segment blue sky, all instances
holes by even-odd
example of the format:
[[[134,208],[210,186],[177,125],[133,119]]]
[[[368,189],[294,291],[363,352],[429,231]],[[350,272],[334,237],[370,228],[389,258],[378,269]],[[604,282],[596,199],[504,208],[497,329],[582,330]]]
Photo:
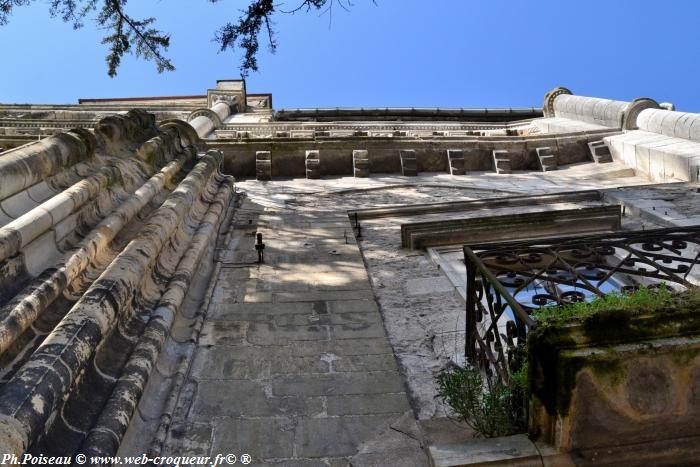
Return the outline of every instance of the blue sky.
[[[630,100],[642,96],[675,103],[679,110],[700,112],[700,61],[697,54],[700,49],[700,1],[692,0],[557,0],[375,0],[354,0],[350,12],[335,7],[330,26],[329,17],[315,13],[276,16],[279,47],[275,55],[261,48],[260,71],[247,77],[248,92],[272,92],[274,108],[341,106],[540,107],[544,93],[555,86],[566,86],[576,94]],[[116,78],[107,77],[101,33],[89,22],[79,31],[48,14],[47,0],[36,0],[32,6],[17,9],[6,26],[0,27],[0,103],[76,103],[78,98],[202,94],[219,79],[237,78],[240,55],[219,54],[212,40],[215,30],[247,4],[247,0],[223,0],[214,6],[206,0],[131,0],[127,10],[134,16],[157,16],[159,28],[173,33],[170,54],[178,71],[158,75],[153,64],[126,57]],[[296,0],[280,0],[285,10],[297,5]]]

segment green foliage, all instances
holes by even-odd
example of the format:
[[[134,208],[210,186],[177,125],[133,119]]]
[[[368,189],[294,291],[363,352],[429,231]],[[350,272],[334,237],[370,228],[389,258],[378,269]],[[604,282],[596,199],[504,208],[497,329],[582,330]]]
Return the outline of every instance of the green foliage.
[[[136,19],[128,15],[125,10],[127,0],[49,0],[49,10],[52,16],[59,16],[63,21],[71,23],[75,29],[82,27],[86,17],[96,12],[96,22],[98,27],[108,31],[101,43],[110,47],[106,58],[109,76],[115,76],[124,54],[131,54],[155,63],[159,73],[165,71],[173,71],[175,67],[165,54],[170,44],[170,35],[154,27],[155,18]],[[245,77],[249,71],[258,71],[257,56],[259,49],[259,37],[262,31],[267,33],[270,51],[274,52],[277,46],[272,18],[277,11],[291,14],[301,11],[323,10],[332,18],[333,6],[337,5],[346,10],[353,4],[348,0],[300,0],[299,6],[290,11],[279,10],[279,5],[271,0],[249,0],[249,6],[243,11],[235,22],[228,22],[216,32],[214,39],[222,52],[237,47],[244,51],[244,56],[240,67],[241,75]],[[14,8],[28,5],[36,0],[0,0],[0,25],[6,24]],[[208,0],[212,3],[217,3],[221,0]]]
[[[438,376],[437,381],[439,394],[463,421],[473,428],[477,436],[492,437],[511,435],[522,431],[524,427],[523,407],[524,395],[521,384],[526,378],[509,386],[502,383],[496,378],[485,376],[477,369],[464,367],[454,367],[445,371]]]
[[[528,379],[529,373],[529,363],[526,359],[521,364],[520,368],[511,375],[511,379],[513,387],[519,391],[524,395],[529,393],[529,383]]]
[[[102,44],[109,46],[109,52],[106,58],[109,76],[114,77],[124,55],[131,54],[149,61],[153,61],[156,65],[158,72],[171,71],[175,69],[172,63],[165,55],[170,43],[170,36],[153,27],[156,18],[137,19],[128,15],[124,9],[128,0],[49,0],[49,10],[52,16],[59,16],[63,21],[71,23],[75,30],[83,27],[85,18],[94,12],[97,13],[95,20],[99,28],[109,31],[102,40]],[[6,24],[13,8],[30,4],[35,0],[0,0],[0,25]]]
[[[639,314],[656,311],[670,307],[675,307],[678,297],[665,284],[661,284],[658,288],[652,289],[645,287],[641,287],[636,291],[629,294],[614,292],[596,298],[590,302],[581,302],[563,306],[545,307],[535,310],[532,315],[538,323],[546,324],[559,323],[575,320],[583,320],[602,313],[619,312],[630,314]],[[693,291],[689,291],[685,294],[697,293]]]

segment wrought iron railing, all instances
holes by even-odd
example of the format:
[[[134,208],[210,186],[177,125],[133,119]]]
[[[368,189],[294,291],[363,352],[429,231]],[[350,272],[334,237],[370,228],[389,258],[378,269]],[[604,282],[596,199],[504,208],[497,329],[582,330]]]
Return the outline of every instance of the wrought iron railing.
[[[615,290],[630,292],[642,286],[653,288],[663,283],[673,290],[680,291],[694,284],[695,280],[692,275],[700,263],[700,226],[685,228],[660,229],[576,237],[550,238],[537,240],[471,245],[464,247],[467,280],[466,289],[466,328],[465,351],[467,361],[507,382],[518,364],[516,348],[523,345],[528,330],[538,325],[531,315],[536,308],[563,305],[588,300]]]

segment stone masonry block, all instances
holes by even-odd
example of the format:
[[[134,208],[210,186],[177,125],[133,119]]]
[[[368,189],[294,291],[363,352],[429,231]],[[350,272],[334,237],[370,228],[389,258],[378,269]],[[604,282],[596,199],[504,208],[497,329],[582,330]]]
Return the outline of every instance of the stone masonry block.
[[[452,149],[447,150],[448,165],[448,169],[451,175],[464,175],[465,171],[464,154],[462,150]]]
[[[270,151],[256,151],[256,179],[263,181],[271,180],[271,155]]]
[[[594,161],[597,163],[607,163],[613,161],[610,149],[604,141],[600,140],[587,143]]]
[[[540,168],[544,172],[552,170],[556,170],[558,167],[558,160],[557,156],[553,151],[551,147],[536,147],[536,152]]]
[[[494,168],[497,174],[507,174],[511,173],[511,160],[509,152],[506,150],[492,150],[492,155],[494,164]]]
[[[305,159],[306,177],[309,179],[316,179],[320,178],[320,159],[318,150],[307,150],[305,154]]]
[[[417,168],[416,155],[415,150],[400,150],[401,171],[403,176],[417,176]]]
[[[369,159],[367,150],[353,150],[353,161],[354,177],[369,177]]]
[[[299,375],[281,376],[275,379],[272,384],[272,395],[277,396],[291,396],[301,393],[311,396],[365,394],[399,393],[404,391],[402,378],[397,371],[383,371],[379,372],[366,372],[344,373],[309,375]]]

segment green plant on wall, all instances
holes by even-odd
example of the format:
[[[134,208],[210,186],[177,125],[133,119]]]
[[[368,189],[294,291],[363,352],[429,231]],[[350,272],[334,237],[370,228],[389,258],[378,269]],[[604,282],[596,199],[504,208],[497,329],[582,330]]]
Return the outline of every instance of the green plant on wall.
[[[554,324],[569,321],[582,321],[601,313],[624,313],[639,314],[661,310],[676,305],[677,297],[664,282],[653,288],[641,287],[632,293],[612,292],[588,302],[580,302],[568,305],[540,308],[534,311],[533,316],[538,323],[545,324]],[[694,288],[685,292],[684,299],[694,299],[698,293]]]
[[[494,376],[487,376],[477,368],[453,366],[442,372],[437,379],[439,394],[458,416],[474,430],[477,436],[491,437],[504,436],[525,431],[526,409],[529,396],[529,366],[525,346],[511,350],[520,370],[511,373],[508,384],[504,383]],[[694,287],[681,294],[674,293],[671,288],[663,283],[653,288],[642,287],[631,293],[614,292],[587,302],[538,309],[533,314],[540,330],[555,326],[578,322],[593,328],[608,328],[619,329],[613,324],[636,315],[648,313],[669,312],[681,308],[700,309],[700,291]]]
[[[524,388],[523,383],[526,379],[521,371],[515,374],[510,385],[503,384],[495,377],[483,375],[477,368],[455,366],[444,371],[438,376],[437,381],[439,394],[458,416],[462,420],[474,430],[477,436],[490,437],[505,436],[524,431]]]

